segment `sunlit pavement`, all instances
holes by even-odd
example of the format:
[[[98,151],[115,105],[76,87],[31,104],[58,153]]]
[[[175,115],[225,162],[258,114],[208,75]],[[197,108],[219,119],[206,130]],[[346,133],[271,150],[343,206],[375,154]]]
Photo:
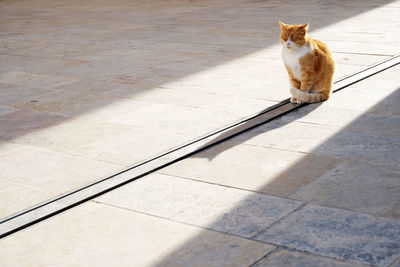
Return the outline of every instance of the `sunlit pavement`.
[[[326,42],[333,50],[338,66],[337,78],[363,68],[398,52],[397,30],[400,2],[326,2],[216,1],[178,1],[164,2],[114,1],[111,7],[107,1],[94,1],[77,5],[62,1],[1,1],[0,6],[1,36],[0,59],[0,184],[0,214],[4,217],[34,204],[101,178],[132,164],[261,110],[289,97],[287,77],[280,58],[278,19],[288,23],[310,22],[312,36]],[[326,103],[308,106],[123,187],[1,240],[0,257],[5,266],[70,265],[142,265],[198,266],[245,265],[288,266],[292,265],[319,266],[343,266],[369,264],[380,266],[395,266],[400,256],[400,154],[399,67],[395,67],[337,93]]]

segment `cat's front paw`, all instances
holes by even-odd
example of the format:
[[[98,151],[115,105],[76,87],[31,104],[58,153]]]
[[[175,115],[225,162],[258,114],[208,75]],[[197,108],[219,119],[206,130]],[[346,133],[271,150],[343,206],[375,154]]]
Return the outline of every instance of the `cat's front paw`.
[[[291,97],[290,100],[291,103],[300,104],[301,104],[303,103],[299,100],[293,97]]]

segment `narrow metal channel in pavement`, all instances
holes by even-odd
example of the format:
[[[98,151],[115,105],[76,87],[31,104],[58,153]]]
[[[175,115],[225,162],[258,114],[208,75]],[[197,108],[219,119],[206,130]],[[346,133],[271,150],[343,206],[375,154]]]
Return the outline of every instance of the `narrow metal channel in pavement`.
[[[253,128],[270,121],[306,105],[291,104],[288,99],[247,118],[222,129],[217,130],[195,140],[170,150],[152,158],[139,163],[127,169],[113,175],[60,196],[54,198],[25,210],[7,217],[0,221],[0,239],[34,224],[64,211],[135,180],[192,155]],[[363,70],[345,77],[335,82],[333,86],[333,92],[336,92],[355,83],[365,79],[400,63],[400,55],[396,55]]]

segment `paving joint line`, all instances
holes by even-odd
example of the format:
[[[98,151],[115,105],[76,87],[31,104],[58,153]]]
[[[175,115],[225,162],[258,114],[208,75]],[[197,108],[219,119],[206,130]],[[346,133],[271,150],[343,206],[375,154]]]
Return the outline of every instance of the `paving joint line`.
[[[293,248],[282,245],[280,245],[278,246],[282,249],[280,250],[285,250],[290,252],[294,252],[311,256],[321,258],[337,261],[343,263],[349,264],[358,263],[363,265],[361,266],[375,266],[364,262],[352,261],[347,260],[343,258],[318,254],[310,251],[297,249],[298,248]]]
[[[166,217],[153,214],[135,210],[123,207],[118,206],[111,204],[92,200],[93,203],[110,207],[123,210],[140,214],[148,216],[159,219],[165,220],[171,222],[185,225],[198,228],[216,233],[217,233],[238,238],[245,239],[251,241],[269,245],[276,247],[281,245],[279,245],[264,241],[252,239],[249,237],[242,236],[237,234],[231,233],[226,232],[206,227],[207,226],[202,226],[186,222],[181,221],[174,219],[171,217]]]
[[[132,166],[118,172],[108,177],[95,182],[88,185],[82,186],[81,188],[44,202],[37,205],[19,213],[10,216],[0,221],[0,225],[5,222],[12,218],[9,217],[16,217],[22,215],[22,214],[50,203],[66,197],[71,194],[75,193],[105,181],[139,167],[162,157],[194,144],[206,139],[210,137],[214,137],[215,135],[241,124],[266,113],[274,110],[286,104],[285,101],[266,109],[264,111],[245,119],[245,120],[237,122],[227,127],[205,135],[195,140],[190,141],[180,146],[178,146],[153,157],[139,162]],[[190,154],[186,154],[185,158],[193,154],[197,153],[233,136],[231,135],[215,142],[208,144],[206,142],[206,146],[202,146],[198,148],[198,150],[191,151]],[[168,164],[160,166],[160,167],[151,171],[154,172],[181,159],[182,158],[177,158],[172,162]],[[253,128],[259,125],[264,123],[260,123],[253,127]]]
[[[198,225],[177,220],[172,218],[174,216],[167,217],[144,212],[111,204],[99,201],[92,200],[91,202],[101,205],[136,213],[171,222],[185,225],[198,228],[209,231],[238,238],[245,239],[251,241],[265,244],[270,245],[276,247],[274,249],[251,264],[249,267],[252,266],[263,259],[278,251],[285,250],[291,252],[295,252],[316,257],[324,258],[337,261],[344,263],[360,263],[356,261],[347,261],[346,259],[333,257],[325,255],[318,254],[311,251],[305,250],[301,250],[297,248],[278,244],[269,242],[262,240],[253,239],[253,236],[247,237],[210,228],[206,226],[202,226]],[[389,265],[389,267],[394,267],[393,265],[400,257],[395,257],[395,258]],[[291,214],[307,205],[305,202],[304,205],[289,213]],[[279,221],[290,215],[288,214],[277,221]],[[365,263],[361,263],[367,266],[375,266]],[[260,233],[270,227],[272,224],[260,232]]]
[[[190,181],[198,182],[221,187],[228,189],[232,189],[251,193],[259,194],[271,197],[284,199],[287,200],[299,202],[303,202],[296,199],[288,197],[290,196],[285,196],[275,195],[271,193],[267,193],[238,187],[222,184],[215,183],[207,181],[177,175],[165,173],[163,172],[157,172],[161,174],[174,177]]]
[[[276,247],[274,249],[263,256],[255,262],[248,266],[252,266],[263,259],[266,258],[275,252],[282,250],[286,250],[292,252],[297,252],[302,254],[309,255],[316,257],[324,258],[341,262],[346,263],[350,263],[344,259],[332,257],[324,255],[317,254],[310,251],[304,250],[300,250],[296,248],[289,247],[282,245],[261,240],[257,240],[252,237],[247,237],[240,235],[232,233],[222,231],[210,228],[206,226],[202,226],[198,225],[177,220],[172,218],[173,216],[169,217],[161,216],[149,213],[139,211],[128,208],[122,207],[107,203],[92,200],[92,202],[97,204],[119,209],[144,215],[159,219],[164,220],[171,222],[185,225],[198,228],[204,230],[225,235],[260,243]],[[282,219],[288,216],[288,215],[281,218]],[[396,261],[394,261],[390,264],[392,264]],[[371,265],[365,265],[368,266],[373,266]],[[298,210],[301,208],[299,206]],[[303,204],[306,206],[306,203]],[[290,212],[292,213],[296,211]]]
[[[261,145],[257,144],[244,143],[240,144],[244,146],[249,146],[267,149],[282,151],[286,152],[297,153],[307,155],[323,156],[328,157],[339,160],[348,161],[358,161],[356,162],[367,164],[371,166],[377,167],[388,168],[386,167],[391,167],[394,165],[377,162],[372,162],[367,160],[361,159],[351,158],[350,156],[346,156],[328,155],[317,153],[313,151],[309,152],[297,150],[268,146]]]
[[[269,122],[297,109],[309,105],[307,104],[293,104],[287,99],[260,112],[228,126],[206,134],[197,139],[171,149],[154,157],[145,160],[103,179],[82,187],[74,191],[62,195],[41,203],[12,215],[5,218],[0,221],[0,239],[11,234],[37,223],[85,202],[140,178],[193,155],[261,125]],[[333,92],[339,91],[351,85],[394,66],[400,64],[400,55],[396,55],[368,67],[358,72],[346,76],[333,83]]]
[[[161,172],[157,172],[160,174],[175,177],[181,179],[217,186],[222,187],[228,189],[232,189],[246,192],[251,193],[259,194],[270,197],[283,199],[285,200],[298,202],[300,203],[316,205],[320,207],[323,207],[343,210],[349,212],[370,216],[376,218],[393,219],[393,218],[383,216],[383,215],[374,214],[363,212],[358,212],[349,208],[332,206],[330,205],[323,205],[317,204],[307,203],[295,198],[291,198],[289,194],[288,196],[275,195],[272,193],[267,193],[238,187],[222,184],[215,183],[207,181],[172,174]],[[363,162],[355,159],[351,159],[351,161],[367,164],[371,166],[376,167],[376,165],[371,164],[367,162]],[[253,235],[256,235],[270,227],[270,225]],[[194,205],[179,212],[173,216],[183,212],[197,204]],[[299,191],[303,187],[301,187],[290,195],[292,195]],[[386,167],[384,166],[378,166],[379,167]],[[334,168],[333,166],[330,170]]]
[[[257,264],[263,260],[268,258],[268,257],[276,252],[278,252],[282,250],[283,249],[285,249],[281,247],[283,246],[278,246],[274,248],[274,249],[267,253],[263,256],[249,265],[249,267],[253,267]]]
[[[251,236],[250,238],[256,240],[255,238],[262,233],[273,226],[279,223],[283,220],[285,219],[294,213],[295,213],[300,210],[304,208],[304,207],[308,205],[308,203],[302,202],[297,200],[297,202],[298,202],[302,203],[297,207],[284,216],[275,221],[264,228]]]

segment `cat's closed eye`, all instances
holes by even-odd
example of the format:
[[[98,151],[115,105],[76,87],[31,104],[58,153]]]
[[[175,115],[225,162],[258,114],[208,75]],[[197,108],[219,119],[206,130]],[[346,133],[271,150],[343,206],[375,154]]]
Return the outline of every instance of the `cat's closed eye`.
[[[286,25],[280,21],[281,32],[282,56],[289,75],[291,87],[290,91],[293,96],[290,101],[294,103],[314,103],[324,101],[329,99],[331,91],[334,71],[335,69],[335,63],[331,53],[326,45],[318,40],[313,39],[307,34],[308,30],[308,24],[300,25]]]

